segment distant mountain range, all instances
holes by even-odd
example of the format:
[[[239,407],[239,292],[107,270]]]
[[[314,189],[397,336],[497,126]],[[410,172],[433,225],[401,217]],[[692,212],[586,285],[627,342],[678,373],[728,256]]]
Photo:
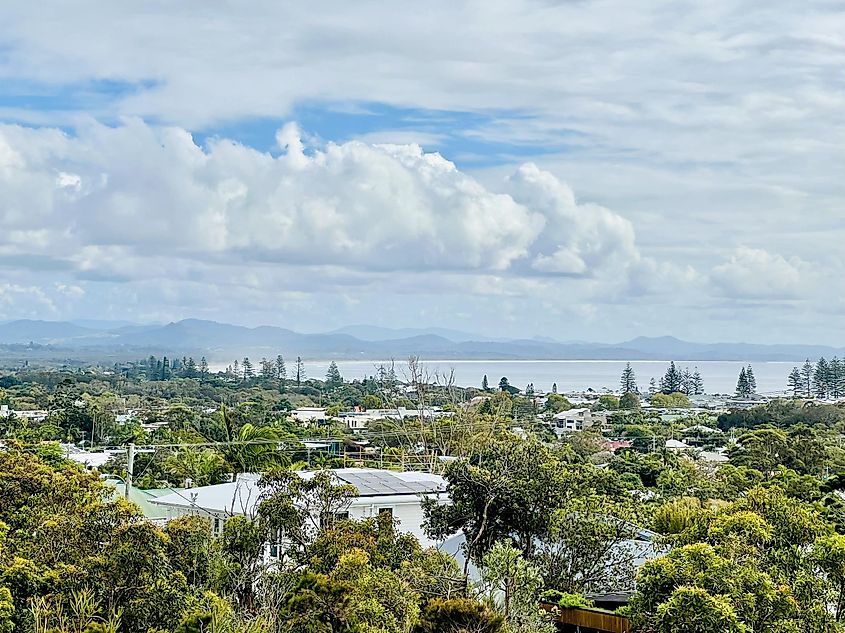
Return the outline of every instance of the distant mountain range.
[[[45,347],[57,358],[87,357],[132,358],[147,354],[204,355],[210,360],[226,360],[247,355],[255,357],[283,355],[317,359],[359,359],[368,360],[405,357],[415,355],[431,360],[458,359],[547,360],[682,360],[801,361],[807,358],[845,356],[845,349],[814,345],[762,345],[738,343],[701,344],[683,341],[673,337],[641,337],[616,344],[581,342],[561,342],[551,339],[495,340],[460,331],[436,328],[396,329],[359,325],[321,334],[304,334],[280,327],[264,326],[252,328],[196,319],[187,319],[173,323],[144,325],[105,321],[65,322],[22,320],[0,323],[0,345],[26,345],[32,342]]]

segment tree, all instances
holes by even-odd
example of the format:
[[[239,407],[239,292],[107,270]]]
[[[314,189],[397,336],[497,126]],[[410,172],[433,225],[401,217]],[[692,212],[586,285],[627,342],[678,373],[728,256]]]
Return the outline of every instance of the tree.
[[[465,535],[468,556],[478,562],[496,541],[508,539],[527,557],[531,557],[539,536],[549,531],[555,509],[564,507],[565,500],[572,495],[585,494],[600,488],[612,496],[621,493],[616,474],[565,466],[564,456],[532,438],[522,439],[513,435],[507,435],[484,444],[472,459],[449,462],[444,473],[450,494],[449,504],[439,504],[432,500],[424,501],[425,521],[424,526],[430,537],[436,540],[444,539],[460,531]]]
[[[328,387],[333,388],[340,387],[343,383],[343,379],[338,368],[336,363],[333,360],[330,364],[326,374],[326,383]]]
[[[522,553],[507,541],[497,541],[482,559],[481,573],[482,581],[486,586],[488,594],[495,600],[500,595],[502,600],[503,612],[506,619],[510,619],[512,603],[517,602],[533,606],[543,582],[540,570],[523,558]]]
[[[112,493],[97,476],[65,463],[52,467],[31,454],[8,446],[0,455],[0,585],[10,592],[0,591],[0,622],[5,628],[8,619],[14,620],[15,630],[31,630],[35,616],[49,629],[62,629],[60,618],[65,615],[66,630],[83,630],[90,621],[109,621],[128,633],[141,633],[152,628],[165,629],[188,608],[189,583],[168,556],[168,537],[156,526],[143,520],[138,509],[121,498],[111,502]],[[80,609],[70,610],[72,599]],[[80,576],[76,570],[84,571],[84,582]],[[115,622],[114,613],[123,614]],[[14,609],[8,609],[9,596]]]
[[[752,631],[776,631],[793,620],[797,614],[796,606],[785,589],[778,587],[768,575],[751,566],[720,556],[712,546],[702,543],[675,548],[668,555],[646,562],[638,575],[637,590],[627,608],[636,630],[653,630],[665,633],[687,632],[720,633],[724,631],[746,633],[748,625],[754,624]]]
[[[761,429],[746,433],[739,438],[736,446],[729,451],[731,463],[737,466],[745,466],[759,471],[768,477],[774,473],[778,465],[791,463],[794,454],[785,433],[775,429]]]
[[[814,369],[813,365],[808,358],[801,369],[801,375],[803,391],[806,398],[810,398],[812,396],[812,392]]]
[[[628,362],[623,370],[620,380],[621,391],[623,395],[631,392],[637,392],[637,385],[635,372]]]
[[[751,393],[751,392],[747,375],[746,369],[744,366],[740,371],[736,387],[736,397],[748,397]]]
[[[845,364],[835,356],[829,363],[829,374],[828,389],[829,393],[832,398],[840,398],[845,392]]]
[[[604,394],[600,396],[598,401],[595,406],[595,410],[611,411],[619,410],[620,403],[619,398],[611,394]]]
[[[508,631],[524,631],[534,633],[554,633],[555,627],[549,620],[539,616],[537,606],[540,590],[543,584],[542,576],[539,568],[523,557],[521,552],[506,541],[498,541],[483,557],[481,568],[481,583],[490,602],[499,603],[508,626]]]
[[[656,621],[659,633],[744,633],[748,630],[739,620],[733,607],[729,601],[717,595],[715,596],[700,588],[683,586],[675,589],[667,601],[658,607]]]
[[[253,366],[251,362],[248,357],[244,357],[242,362],[243,378],[245,380],[249,380],[253,379],[255,375]]]
[[[301,357],[297,356],[295,367],[295,380],[298,387],[301,386],[302,382],[306,379],[306,374],[304,364]]]
[[[820,567],[822,558],[814,545],[832,533],[831,526],[822,519],[817,508],[787,495],[778,485],[752,488],[735,502],[723,506],[715,513],[703,504],[690,510],[692,516],[681,530],[667,538],[675,546],[668,555],[646,562],[637,576],[637,592],[629,604],[629,610],[636,630],[656,630],[660,605],[668,602],[680,587],[695,587],[714,597],[722,597],[733,608],[739,622],[750,631],[837,631],[831,608],[834,603],[838,589],[835,575],[837,552],[834,544],[831,560],[833,575],[829,577]]]
[[[803,393],[803,382],[801,372],[798,367],[793,367],[788,377],[788,388],[792,391],[793,397],[797,398]]]
[[[813,543],[812,555],[814,560],[826,577],[832,588],[832,603],[834,607],[834,617],[837,622],[841,622],[845,616],[845,537],[840,534],[821,537]]]
[[[259,508],[259,513],[268,530],[287,545],[287,555],[296,562],[303,562],[309,548],[319,536],[322,530],[334,527],[340,519],[340,513],[346,510],[358,492],[354,486],[335,483],[329,471],[319,471],[306,480],[294,472],[277,470],[268,473],[260,479],[261,494]]]
[[[235,473],[251,472],[256,473],[265,472],[274,468],[285,466],[290,463],[290,458],[280,450],[280,443],[281,437],[278,430],[268,426],[257,427],[247,422],[239,429],[232,442],[223,449],[224,456]]]
[[[564,411],[570,410],[572,406],[571,402],[563,395],[553,393],[548,396],[545,405],[545,410],[550,413],[555,414]]]
[[[702,395],[704,391],[703,379],[697,367],[695,367],[692,375],[691,384],[691,393],[694,395]]]
[[[681,387],[680,391],[685,394],[688,395],[693,392],[692,379],[692,374],[687,366],[682,372],[681,377]]]
[[[689,408],[691,405],[689,398],[684,394],[680,392],[667,393],[659,392],[651,396],[649,400],[652,406],[659,408]]]
[[[557,384],[555,381],[552,386],[552,392],[553,394],[557,394],[558,393],[558,389]]]
[[[658,390],[656,381],[654,377],[653,376],[650,380],[649,385],[649,389],[648,391],[650,396],[654,395],[657,391]]]
[[[185,485],[186,480],[190,480],[193,486],[203,486],[224,483],[228,468],[228,464],[222,455],[217,451],[211,448],[199,449],[193,449],[189,447],[185,447],[178,450],[164,461],[164,469],[170,477],[170,481],[174,481],[181,485]]]
[[[630,499],[614,500],[599,494],[587,494],[569,499],[561,508],[554,510],[549,530],[538,538],[536,549],[531,559],[541,571],[545,586],[572,593],[619,591],[633,588],[634,584],[636,554],[629,545],[639,532],[636,506]]]
[[[266,358],[261,358],[261,368],[260,370],[262,380],[273,380],[276,376],[276,371],[275,362]]]
[[[486,392],[490,391],[489,386],[488,379],[486,374],[484,374],[483,377],[481,385],[481,389]]]
[[[828,396],[830,389],[830,368],[825,358],[821,357],[817,362],[813,374],[813,380],[812,378],[813,387],[816,397],[823,399]]]
[[[14,614],[15,608],[11,592],[5,587],[0,587],[0,633],[12,633],[15,627],[14,620]]]
[[[752,366],[749,364],[746,369],[746,380],[749,392],[749,394],[757,394],[757,386],[756,379],[754,375]]]
[[[670,393],[681,392],[683,387],[682,373],[677,369],[674,361],[671,361],[669,367],[660,382],[660,390],[665,393]]]
[[[286,379],[287,375],[285,363],[283,356],[281,354],[277,355],[275,365],[277,373],[277,377],[279,381],[283,383]]]
[[[428,603],[423,609],[420,620],[413,633],[500,633],[504,626],[504,618],[488,606],[466,598],[445,599],[437,598]]]
[[[181,572],[192,586],[207,586],[211,581],[213,567],[216,562],[214,544],[208,521],[199,516],[184,516],[170,520],[165,527],[165,532],[169,539],[167,543],[167,552],[174,570]]]
[[[632,410],[640,409],[641,404],[640,402],[640,398],[634,391],[630,391],[623,394],[619,401],[619,409]]]

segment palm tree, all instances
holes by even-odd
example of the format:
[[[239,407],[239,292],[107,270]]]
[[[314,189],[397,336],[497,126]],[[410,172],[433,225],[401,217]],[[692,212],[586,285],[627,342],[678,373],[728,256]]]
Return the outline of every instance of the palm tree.
[[[208,449],[185,448],[168,457],[164,464],[166,472],[174,479],[181,483],[190,478],[194,485],[200,486],[216,484],[224,481],[228,465],[222,455],[214,449]]]
[[[267,426],[256,427],[248,422],[240,428],[235,438],[224,450],[224,454],[235,474],[246,472],[265,472],[274,468],[284,468],[289,466],[291,461],[289,456],[281,451],[280,442],[281,438],[277,429]]]

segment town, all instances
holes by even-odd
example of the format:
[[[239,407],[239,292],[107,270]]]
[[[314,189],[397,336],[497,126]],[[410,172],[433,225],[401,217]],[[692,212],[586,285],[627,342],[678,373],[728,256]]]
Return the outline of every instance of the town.
[[[248,357],[217,373],[200,363],[152,358],[111,367],[76,369],[22,367],[0,376],[0,465],[8,494],[22,486],[40,486],[39,525],[52,519],[46,503],[63,484],[90,490],[85,502],[125,508],[127,525],[188,544],[204,562],[200,571],[182,550],[164,567],[172,573],[181,565],[189,590],[233,591],[238,611],[269,599],[267,583],[287,578],[353,593],[346,574],[376,575],[387,594],[372,597],[380,614],[397,619],[397,631],[420,618],[475,621],[517,630],[627,631],[661,619],[662,606],[680,598],[689,581],[666,573],[705,573],[701,565],[737,568],[736,594],[724,594],[725,575],[712,589],[734,611],[756,583],[787,579],[752,569],[758,556],[797,554],[794,543],[778,546],[777,535],[806,521],[805,557],[789,561],[822,588],[835,580],[829,560],[845,549],[845,482],[843,383],[838,361],[808,362],[786,377],[784,394],[758,395],[752,366],[742,367],[734,394],[708,395],[701,375],[669,362],[664,376],[641,389],[630,363],[622,371],[616,391],[545,392],[482,376],[478,387],[457,386],[451,376],[431,374],[419,358],[376,366],[368,379],[346,381],[332,362],[324,378],[306,378],[300,357],[293,361],[291,376],[281,355],[253,370]],[[837,618],[823,608],[826,594],[815,594],[816,611],[802,611],[797,593],[786,585],[782,611],[758,615],[774,622],[812,617],[821,622]],[[424,566],[438,601],[423,598],[402,579],[404,566]],[[273,618],[325,618],[310,600],[276,612]],[[62,473],[78,484],[31,480],[32,470]],[[10,596],[15,622],[31,617],[23,594]],[[17,520],[26,498],[7,498],[6,525]],[[336,568],[314,561],[331,541]],[[237,576],[214,577],[213,565],[237,566]],[[112,619],[137,607],[114,598]],[[219,617],[212,603],[187,618]],[[366,618],[350,604],[336,618]],[[398,569],[395,547],[410,547]],[[81,521],[91,510],[73,505]],[[395,591],[409,592],[397,608]],[[731,554],[737,546],[747,550],[739,560]],[[57,605],[42,603],[43,618]],[[48,564],[35,551],[33,564]]]
[[[0,4],[0,633],[845,633],[845,178],[845,5],[842,1],[466,0],[416,3],[378,2],[3,0]]]

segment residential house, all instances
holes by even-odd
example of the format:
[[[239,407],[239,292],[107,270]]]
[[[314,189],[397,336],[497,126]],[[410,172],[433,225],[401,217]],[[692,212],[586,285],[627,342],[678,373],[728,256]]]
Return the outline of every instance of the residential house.
[[[375,469],[357,468],[346,468],[327,471],[338,484],[349,484],[357,488],[358,494],[344,511],[344,518],[365,519],[387,512],[399,521],[399,529],[416,537],[424,547],[434,544],[424,533],[422,527],[423,520],[422,497],[429,497],[444,503],[447,499],[445,479],[437,475],[421,472],[399,472]],[[232,482],[189,489],[150,500],[153,504],[166,508],[168,519],[189,515],[207,516],[213,533],[220,534],[227,519],[238,515],[252,517],[256,515],[262,495],[259,485],[260,474],[241,474]],[[315,471],[293,471],[304,479],[315,476]]]
[[[673,439],[668,439],[665,444],[665,448],[670,451],[676,452],[680,452],[693,449],[692,446],[682,441]]]
[[[324,423],[329,419],[327,415],[327,409],[319,407],[301,407],[290,412],[292,418],[298,422],[306,424]]]
[[[596,425],[601,427],[605,425],[607,421],[607,417],[604,413],[598,412],[593,412],[590,408],[584,407],[559,412],[553,416],[554,422],[553,421],[554,430],[559,434],[566,432],[578,432]]]
[[[50,411],[37,409],[38,410],[15,410],[10,408],[9,405],[4,404],[0,406],[0,418],[7,418],[11,416],[20,419],[25,419],[34,422],[40,422],[47,418]]]

